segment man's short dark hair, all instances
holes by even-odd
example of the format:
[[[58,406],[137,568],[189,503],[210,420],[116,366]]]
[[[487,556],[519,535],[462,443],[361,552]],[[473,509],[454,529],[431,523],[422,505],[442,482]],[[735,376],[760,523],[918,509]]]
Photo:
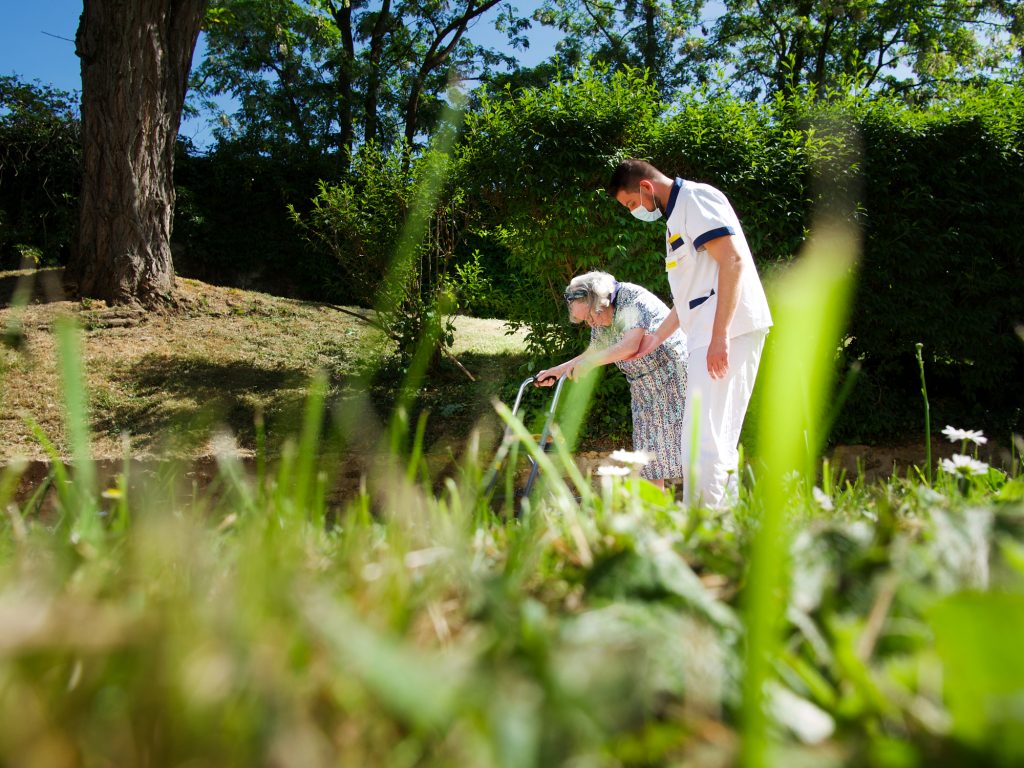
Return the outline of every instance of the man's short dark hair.
[[[607,186],[607,192],[614,199],[620,191],[632,192],[636,191],[641,180],[653,180],[658,178],[660,172],[651,164],[642,160],[632,158],[621,161],[614,171]]]

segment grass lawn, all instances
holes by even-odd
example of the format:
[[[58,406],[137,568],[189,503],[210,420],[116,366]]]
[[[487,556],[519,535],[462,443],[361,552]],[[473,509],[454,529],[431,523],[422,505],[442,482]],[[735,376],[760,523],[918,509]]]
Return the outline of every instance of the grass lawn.
[[[790,468],[771,452],[729,509],[689,507],[632,474],[589,480],[557,442],[552,454],[520,442],[544,466],[540,488],[516,507],[485,492],[483,457],[467,450],[441,483],[425,461],[494,416],[490,398],[522,381],[523,339],[505,337],[498,321],[462,320],[455,353],[478,380],[444,364],[425,379],[414,406],[434,413],[424,456],[406,431],[369,460],[352,493],[334,494],[355,468],[323,426],[325,405],[348,450],[356,437],[375,442],[401,376],[395,368],[376,368],[369,388],[358,383],[382,340],[343,310],[183,281],[177,310],[146,315],[66,302],[37,281],[32,303],[22,278],[54,274],[0,276],[5,291],[2,441],[8,454],[41,455],[23,423],[31,417],[68,452],[62,412],[67,401],[78,461],[51,464],[37,494],[19,495],[30,466],[17,461],[0,468],[0,738],[1,765],[378,766],[477,766],[487,768],[776,765],[901,767],[1023,764],[1020,637],[1024,634],[1024,481],[1019,456],[1008,474],[972,459],[927,478],[891,476],[877,483]],[[253,450],[255,414],[265,413],[270,440],[299,433],[298,442],[278,445],[272,466],[218,452],[205,485],[195,477],[217,425],[228,426],[244,450]],[[117,461],[125,431],[135,456],[177,451],[191,462],[154,461],[146,471]],[[56,320],[73,312],[85,327],[81,367]],[[780,445],[796,445],[806,433],[795,419],[768,424]],[[90,421],[76,408],[80,368],[94,399]],[[114,472],[85,459],[87,426]],[[56,339],[71,383],[62,395],[55,369]]]
[[[85,329],[82,337],[95,459],[116,465],[127,449],[138,459],[172,456],[189,460],[209,459],[226,432],[233,436],[242,457],[254,455],[257,413],[264,418],[270,454],[276,454],[283,439],[298,432],[302,406],[314,371],[324,370],[329,376],[328,403],[334,413],[366,413],[366,393],[373,408],[368,422],[364,417],[348,449],[362,454],[375,449],[384,416],[390,413],[403,375],[394,366],[379,368],[367,387],[362,377],[387,341],[371,326],[349,313],[367,310],[337,307],[178,278],[179,307],[171,311],[148,313],[121,312],[97,303],[67,301],[61,291],[58,270],[0,272],[0,329],[4,329],[4,344],[0,346],[0,465],[18,457],[41,462],[47,456],[25,419],[35,420],[64,457],[68,452],[56,359],[54,323],[62,315],[74,315]],[[440,460],[461,450],[474,427],[481,431],[484,445],[494,445],[501,427],[491,404],[496,397],[510,404],[518,384],[528,375],[524,332],[509,335],[502,320],[458,317],[453,354],[475,379],[444,358],[415,395],[413,421],[423,409],[429,412],[425,436],[427,452]],[[877,478],[924,461],[924,440],[910,435],[902,444],[887,446],[836,446],[833,466]],[[592,429],[581,436],[578,455],[595,462],[610,449],[630,446],[627,423],[616,436]],[[933,436],[933,456],[947,456],[955,449],[936,432]],[[528,396],[523,409],[544,409],[549,394]],[[993,448],[981,457],[1006,466],[1009,452]]]
[[[386,341],[369,325],[350,314],[329,306],[178,278],[179,307],[172,311],[142,314],[118,313],[100,304],[67,301],[60,292],[57,270],[0,272],[0,325],[6,332],[0,358],[0,462],[17,456],[42,460],[44,453],[24,417],[35,419],[63,455],[68,454],[56,363],[54,324],[60,315],[75,315],[85,329],[82,338],[96,459],[116,459],[124,455],[124,439],[137,458],[170,455],[193,458],[209,455],[215,435],[224,428],[234,434],[243,454],[254,449],[256,413],[263,413],[272,451],[275,439],[295,432],[311,375],[320,368],[330,376],[329,400],[340,409],[359,389],[359,376]],[[475,423],[497,424],[490,402],[508,382],[522,379],[524,335],[507,335],[501,320],[459,317],[453,353],[477,381],[473,382],[451,362],[443,361],[418,394],[417,407],[430,409],[428,441],[439,448],[447,442],[463,441]],[[370,385],[370,398],[383,414],[394,396],[395,374],[384,367]]]

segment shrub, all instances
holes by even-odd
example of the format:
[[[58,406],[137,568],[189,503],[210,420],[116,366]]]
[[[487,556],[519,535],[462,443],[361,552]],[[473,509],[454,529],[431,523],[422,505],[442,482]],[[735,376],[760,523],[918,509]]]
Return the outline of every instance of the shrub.
[[[337,158],[310,159],[307,155],[269,157],[254,154],[229,144],[223,144],[207,155],[198,155],[180,143],[175,166],[177,197],[173,235],[175,267],[179,273],[209,282],[267,290],[282,295],[347,303],[352,299],[337,280],[336,264],[322,251],[307,248],[289,216],[289,204],[305,212],[317,190],[317,179],[338,179],[339,171]]]
[[[75,95],[37,83],[25,83],[13,76],[0,76],[0,264],[6,267],[17,266],[27,260],[50,266],[65,262],[77,222],[77,198],[80,182],[79,120]]]
[[[461,194],[445,185],[448,154],[430,151],[410,165],[406,149],[400,145],[388,151],[366,144],[355,155],[348,178],[337,184],[321,183],[308,215],[288,206],[293,220],[311,246],[327,251],[337,266],[337,281],[356,304],[377,309],[375,321],[397,344],[404,363],[408,363],[424,337],[438,339],[443,349],[451,346],[455,335],[452,315],[462,300],[480,293],[483,277],[475,255],[458,264],[455,259],[460,233],[466,229]]]

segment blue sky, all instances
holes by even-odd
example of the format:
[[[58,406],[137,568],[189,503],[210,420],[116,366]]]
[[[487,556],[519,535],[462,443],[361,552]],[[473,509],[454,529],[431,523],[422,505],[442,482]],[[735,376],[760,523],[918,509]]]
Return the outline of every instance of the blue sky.
[[[74,38],[83,6],[82,0],[12,0],[5,4],[0,32],[0,75],[16,74],[23,80],[37,80],[64,90],[79,90],[81,85],[79,61],[75,54]],[[530,66],[552,55],[559,35],[552,30],[535,26],[531,33],[531,49],[516,54],[523,65]],[[492,20],[481,19],[468,36],[476,43],[498,46],[505,39],[494,32]],[[180,133],[189,137],[201,148],[211,140],[205,118],[183,122]],[[515,4],[523,14],[540,4],[538,0],[521,0]],[[195,60],[200,59],[202,39]]]

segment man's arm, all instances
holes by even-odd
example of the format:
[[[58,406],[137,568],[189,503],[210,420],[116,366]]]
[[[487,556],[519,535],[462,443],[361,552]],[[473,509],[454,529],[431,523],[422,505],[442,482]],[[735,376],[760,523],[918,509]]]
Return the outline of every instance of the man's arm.
[[[717,294],[718,300],[707,357],[707,369],[712,378],[718,379],[725,376],[729,365],[729,329],[738,305],[740,292],[740,281],[744,267],[741,255],[735,244],[735,236],[729,235],[708,241],[705,246],[708,252],[719,265],[719,270]]]

